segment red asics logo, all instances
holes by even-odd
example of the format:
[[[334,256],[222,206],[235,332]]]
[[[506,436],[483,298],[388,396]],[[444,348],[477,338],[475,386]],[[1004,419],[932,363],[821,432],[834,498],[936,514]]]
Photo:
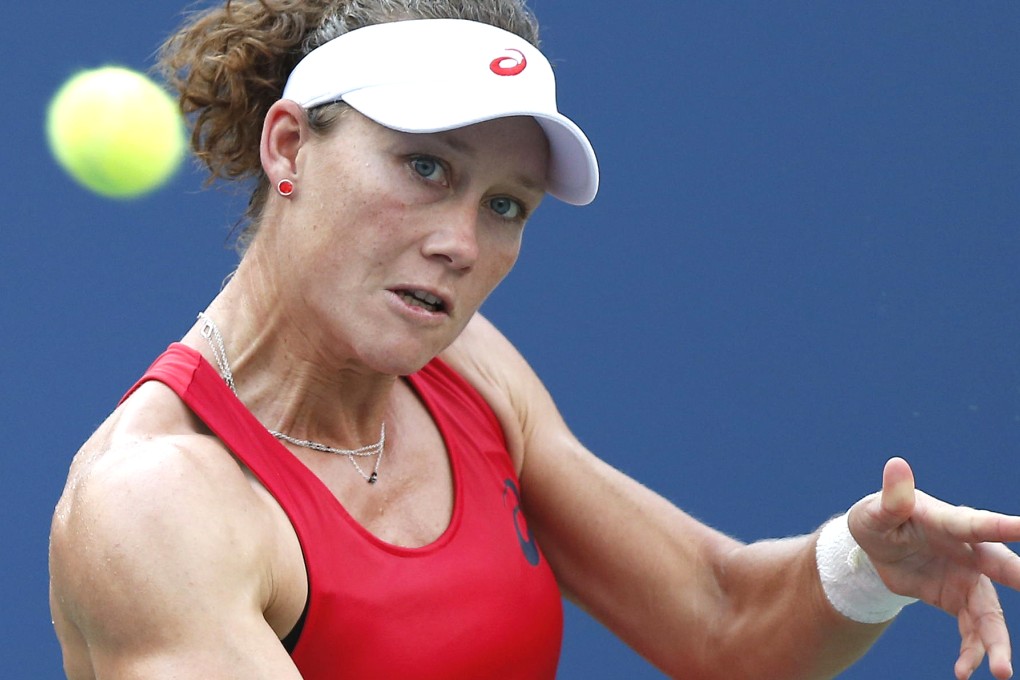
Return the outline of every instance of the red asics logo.
[[[518,50],[511,48],[507,48],[506,52],[515,52],[520,58],[510,55],[499,56],[490,63],[490,68],[493,73],[502,76],[514,76],[519,74],[527,67],[527,62],[523,53]]]

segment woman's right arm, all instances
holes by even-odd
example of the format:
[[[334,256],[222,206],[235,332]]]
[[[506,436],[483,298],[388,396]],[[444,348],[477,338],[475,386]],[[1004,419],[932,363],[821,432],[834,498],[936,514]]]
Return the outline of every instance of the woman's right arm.
[[[54,624],[64,652],[65,671],[71,680],[158,680],[163,678],[200,677],[212,680],[243,679],[301,680],[297,671],[264,614],[275,596],[270,558],[273,543],[258,502],[242,469],[209,437],[165,437],[93,451],[88,445],[77,457],[53,519],[50,548],[50,596]]]

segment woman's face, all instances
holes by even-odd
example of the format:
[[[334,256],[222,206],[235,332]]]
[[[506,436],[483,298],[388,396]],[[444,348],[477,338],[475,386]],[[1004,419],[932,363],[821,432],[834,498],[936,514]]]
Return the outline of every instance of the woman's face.
[[[349,109],[327,136],[313,137],[298,150],[295,194],[286,201],[280,223],[281,285],[285,286],[291,311],[302,310],[304,325],[324,334],[315,343],[330,359],[344,363],[351,360],[389,374],[412,373],[451,343],[517,260],[525,221],[544,196],[548,159],[547,138],[531,117],[505,118],[437,134],[403,134],[380,126]]]

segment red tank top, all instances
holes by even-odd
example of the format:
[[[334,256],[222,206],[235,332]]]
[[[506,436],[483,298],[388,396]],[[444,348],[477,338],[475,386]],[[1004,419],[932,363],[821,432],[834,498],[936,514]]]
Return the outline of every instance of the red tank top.
[[[454,480],[454,507],[449,527],[434,543],[420,548],[401,548],[381,541],[358,524],[319,479],[282,445],[257,420],[226,386],[217,371],[193,349],[175,343],[157,360],[129,393],[149,379],[167,384],[254,474],[277,500],[290,519],[303,549],[310,590],[303,627],[291,657],[305,680],[374,680],[409,677],[418,680],[554,678],[561,644],[563,614],[558,586],[521,513],[519,486],[499,424],[487,403],[465,380],[438,358],[408,378],[436,423],[446,443]]]

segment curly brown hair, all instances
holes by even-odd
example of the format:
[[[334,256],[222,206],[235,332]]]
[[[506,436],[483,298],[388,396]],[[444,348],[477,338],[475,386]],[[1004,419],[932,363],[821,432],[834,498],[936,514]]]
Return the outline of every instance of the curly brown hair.
[[[178,92],[180,107],[191,123],[191,145],[194,155],[209,171],[208,183],[223,180],[255,180],[245,217],[247,224],[237,239],[237,247],[243,252],[256,231],[270,189],[260,162],[259,146],[264,118],[270,106],[279,99],[291,70],[310,51],[334,38],[361,27],[398,20],[443,18],[466,19],[491,24],[516,34],[538,47],[538,22],[523,0],[228,0],[225,4],[194,13],[160,48],[157,67],[168,84]],[[337,105],[327,105],[308,112],[311,129],[323,133],[336,118]]]

